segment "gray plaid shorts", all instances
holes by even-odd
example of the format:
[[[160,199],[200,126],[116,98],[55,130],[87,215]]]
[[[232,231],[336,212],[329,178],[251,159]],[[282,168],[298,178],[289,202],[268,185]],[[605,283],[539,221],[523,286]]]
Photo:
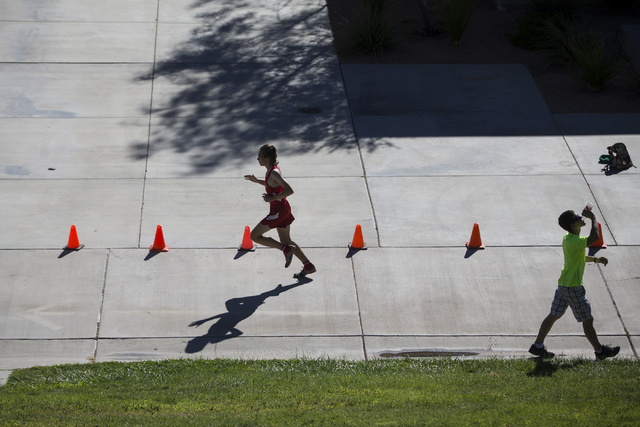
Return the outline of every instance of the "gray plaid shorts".
[[[583,286],[570,287],[558,286],[551,307],[551,314],[558,317],[562,317],[566,311],[567,307],[570,306],[575,317],[578,322],[583,322],[593,318],[590,304],[586,297],[586,292]]]

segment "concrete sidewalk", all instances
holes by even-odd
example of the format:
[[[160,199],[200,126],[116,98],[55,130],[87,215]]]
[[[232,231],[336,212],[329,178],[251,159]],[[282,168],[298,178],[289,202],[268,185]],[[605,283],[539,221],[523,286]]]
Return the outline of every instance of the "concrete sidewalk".
[[[326,356],[359,359],[394,356],[400,353],[481,356],[524,356],[549,309],[562,265],[562,231],[556,223],[559,213],[593,202],[607,247],[597,253],[610,259],[609,266],[586,265],[585,284],[602,342],[621,346],[622,357],[636,357],[640,339],[640,227],[638,222],[640,175],[638,168],[606,176],[597,161],[611,143],[624,141],[633,157],[640,153],[640,115],[552,115],[523,65],[340,65],[334,53],[326,6],[321,0],[189,2],[175,0],[79,1],[9,1],[0,6],[0,195],[0,372],[37,365],[191,357],[281,358]],[[243,174],[264,174],[256,159],[260,145],[276,144],[283,173],[294,189],[292,236],[319,269],[308,280],[294,281],[299,262],[286,271],[280,252],[263,248],[247,253],[237,252],[245,226],[255,226],[268,212],[260,187],[243,179]],[[570,312],[553,329],[546,346],[560,355],[593,357],[593,351]],[[150,254],[157,224],[162,225],[169,253]],[[367,251],[348,252],[356,224],[362,225]],[[485,251],[466,250],[474,222],[479,224]],[[63,251],[73,223],[85,248],[77,252]]]

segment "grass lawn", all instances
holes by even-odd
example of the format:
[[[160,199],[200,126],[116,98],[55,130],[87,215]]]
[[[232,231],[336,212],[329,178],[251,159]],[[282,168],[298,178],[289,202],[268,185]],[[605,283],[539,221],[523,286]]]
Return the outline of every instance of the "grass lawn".
[[[497,359],[459,360],[447,358],[378,360],[356,362],[330,359],[250,361],[234,360],[176,360],[130,363],[105,363],[40,367],[14,371],[5,386],[0,389],[0,425],[83,425],[117,426],[134,425],[173,426],[178,425],[273,426],[332,425],[399,426],[422,425],[447,426],[636,426],[640,425],[640,361],[627,359],[597,361],[582,359],[558,359],[550,361],[538,361],[530,359]]]

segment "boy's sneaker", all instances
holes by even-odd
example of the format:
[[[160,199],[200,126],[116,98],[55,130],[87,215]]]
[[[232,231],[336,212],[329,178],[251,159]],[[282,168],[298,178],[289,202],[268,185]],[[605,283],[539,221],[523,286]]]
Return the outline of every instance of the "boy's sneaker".
[[[298,279],[306,277],[308,275],[316,272],[316,267],[312,264],[308,265],[310,266],[303,267],[303,268],[300,273],[294,274],[294,278]]]
[[[285,258],[285,268],[287,268],[290,266],[294,254],[294,250],[292,246],[287,245],[285,249],[283,251]]]
[[[529,352],[530,353],[543,359],[549,359],[554,358],[555,354],[551,352],[548,352],[545,346],[540,347],[542,348],[536,348],[535,344],[530,347]]]
[[[620,350],[620,346],[612,347],[611,347],[607,345],[602,345],[602,349],[601,353],[595,352],[595,356],[597,360],[603,360],[607,358],[614,357],[618,354]]]

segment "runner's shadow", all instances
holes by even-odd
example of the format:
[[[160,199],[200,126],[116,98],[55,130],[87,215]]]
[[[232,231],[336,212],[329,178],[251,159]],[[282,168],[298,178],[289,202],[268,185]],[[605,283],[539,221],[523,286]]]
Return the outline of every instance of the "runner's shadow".
[[[239,323],[254,314],[258,307],[263,304],[267,298],[279,296],[282,293],[309,282],[309,280],[302,280],[297,283],[285,286],[279,285],[274,289],[258,295],[228,299],[225,304],[228,312],[216,315],[209,318],[198,320],[189,324],[190,327],[198,327],[211,320],[218,319],[218,321],[211,326],[206,334],[194,338],[188,342],[184,352],[191,354],[199,352],[205,348],[207,344],[214,344],[229,339],[237,337],[244,333],[236,328]]]

